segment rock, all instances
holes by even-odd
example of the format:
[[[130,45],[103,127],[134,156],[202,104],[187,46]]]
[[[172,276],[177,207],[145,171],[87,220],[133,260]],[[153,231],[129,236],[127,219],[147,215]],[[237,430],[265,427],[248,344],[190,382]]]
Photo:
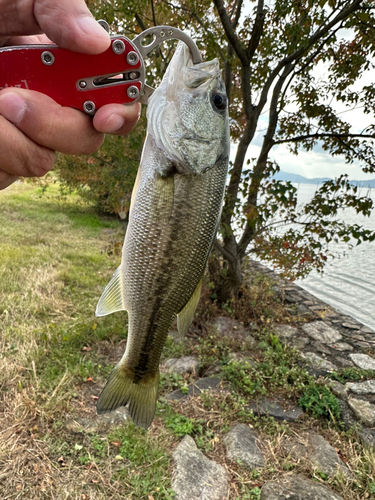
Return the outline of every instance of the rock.
[[[298,334],[298,328],[285,324],[279,324],[274,326],[274,332],[278,335],[285,338],[290,338]]]
[[[355,341],[356,346],[360,347],[363,351],[363,349],[367,349],[371,348],[371,347],[370,343],[362,341]]]
[[[252,366],[255,366],[255,362],[253,358],[252,360],[251,354],[253,353],[249,352],[244,352],[240,352],[230,353],[228,357],[230,362],[247,363]]]
[[[303,331],[308,335],[316,340],[324,343],[331,344],[337,341],[342,339],[342,335],[338,331],[338,330],[328,326],[325,322],[321,321],[313,321],[315,322],[308,323],[302,326]]]
[[[371,428],[375,423],[375,406],[367,401],[362,400],[354,398],[348,398],[348,404],[356,416],[361,422]]]
[[[337,381],[330,381],[328,385],[333,393],[335,395],[341,399],[346,400],[347,398],[347,391],[345,386]]]
[[[309,309],[316,311],[325,311],[325,310],[327,306],[324,304],[316,304],[318,305],[314,305]]]
[[[126,407],[120,407],[115,410],[106,414],[98,415],[94,418],[78,418],[73,420],[69,420],[65,425],[67,430],[72,433],[81,433],[88,434],[97,433],[110,427],[110,426],[122,424],[126,421],[132,422]]]
[[[330,349],[327,346],[327,345],[320,342],[314,342],[313,347],[316,351],[321,353],[330,355],[331,353]]]
[[[352,339],[362,341],[366,341],[366,338],[362,335],[358,334],[360,333],[355,333],[355,337],[353,334],[351,337]]]
[[[284,294],[284,298],[285,302],[290,303],[294,303],[302,301],[302,297],[297,293],[294,290]]]
[[[212,377],[213,375],[217,375],[221,373],[222,371],[222,365],[217,361],[214,362],[214,363],[207,368],[207,370],[205,370],[204,375],[206,377]]]
[[[320,484],[304,478],[300,476],[284,476],[282,482],[270,481],[264,484],[261,493],[260,500],[343,500],[342,498],[331,490]]]
[[[250,404],[248,408],[253,411],[254,414],[258,416],[268,416],[272,417],[278,421],[286,421],[291,422],[295,421],[303,415],[303,409],[300,407],[293,407],[287,410],[284,409],[278,402],[269,400],[263,400]]]
[[[174,342],[179,343],[183,342],[184,339],[183,339],[181,335],[178,331],[177,329],[173,329],[168,332],[168,336],[173,339]]]
[[[309,454],[309,449],[307,441],[302,441],[301,439],[297,440],[289,437],[284,437],[282,441],[282,447],[285,452],[293,459],[298,461],[302,458],[306,458]]]
[[[361,329],[361,325],[359,324],[347,322],[344,322],[343,324],[342,322],[342,326],[348,329],[352,329],[359,330]]]
[[[339,351],[348,351],[346,350],[352,351],[353,349],[353,347],[347,343],[343,342],[339,342],[341,343],[338,343],[330,345],[330,347]]]
[[[189,436],[185,436],[173,452],[173,456],[175,467],[175,476],[172,483],[172,488],[176,495],[176,500],[227,500],[229,496],[229,488],[226,470],[220,465],[210,460],[197,448],[193,439]]]
[[[240,335],[242,336],[250,334],[247,328],[246,330],[242,323],[234,319],[222,316],[217,316],[211,323],[216,329],[220,336],[235,336]]]
[[[257,346],[257,342],[255,338],[252,335],[248,334],[245,338],[246,343],[248,348],[253,349]]]
[[[352,392],[356,394],[374,394],[375,392],[375,381],[374,379],[358,383],[351,383],[349,382],[345,384],[345,386],[346,390],[350,390],[350,392]]]
[[[298,338],[292,338],[288,343],[289,345],[297,350],[301,350],[305,348],[306,344],[310,341],[306,338],[304,337],[300,337]]]
[[[216,387],[221,383],[221,378],[213,376],[211,377],[206,377],[199,379],[193,383],[188,386],[188,391],[184,392],[180,389],[174,391],[168,395],[166,395],[166,399],[171,400],[179,400],[185,397],[190,396],[199,395],[203,390],[212,389]]]
[[[200,363],[198,359],[194,356],[186,356],[179,358],[171,358],[165,361],[161,367],[163,370],[181,374],[188,373],[198,373],[200,368]]]
[[[339,471],[343,474],[347,476],[351,475],[351,472],[345,464],[340,458],[335,450],[321,435],[313,433],[309,433],[309,445],[313,448],[313,452],[310,457],[311,462],[318,466],[322,472],[329,475],[334,474]]]
[[[311,310],[304,305],[300,304],[295,311],[298,316],[309,316],[312,314]]]
[[[224,437],[224,441],[227,451],[226,455],[228,459],[239,463],[252,469],[265,466],[265,461],[263,455],[258,446],[259,442],[257,433],[246,424],[238,424]]]
[[[353,367],[354,366],[352,362],[349,360],[341,356],[335,356],[334,358],[337,365],[343,368]]]
[[[360,353],[359,353],[348,354],[350,358],[359,368],[367,370],[375,370],[375,359],[368,355]]]
[[[371,448],[375,448],[375,431],[374,429],[362,428],[359,432],[359,436],[362,441],[367,445],[373,447]]]
[[[372,328],[365,326],[364,325],[361,329],[361,332],[365,333],[374,334],[375,332]]]
[[[352,411],[350,410],[349,406],[345,400],[339,399],[338,401],[340,408],[340,419],[344,422],[344,426],[345,430],[353,429],[357,427],[361,427],[360,423],[355,418]]]
[[[337,367],[332,363],[313,352],[308,352],[304,353],[300,353],[300,356],[306,360],[310,367],[318,371],[325,372],[330,372],[337,371]]]

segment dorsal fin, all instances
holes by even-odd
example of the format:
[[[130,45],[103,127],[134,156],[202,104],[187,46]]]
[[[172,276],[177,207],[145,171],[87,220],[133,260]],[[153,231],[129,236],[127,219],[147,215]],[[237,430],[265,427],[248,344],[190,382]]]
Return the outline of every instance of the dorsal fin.
[[[119,266],[113,275],[111,280],[105,289],[101,297],[98,302],[95,314],[99,317],[103,316],[119,311],[125,310],[125,303],[122,289],[121,278],[121,266]]]

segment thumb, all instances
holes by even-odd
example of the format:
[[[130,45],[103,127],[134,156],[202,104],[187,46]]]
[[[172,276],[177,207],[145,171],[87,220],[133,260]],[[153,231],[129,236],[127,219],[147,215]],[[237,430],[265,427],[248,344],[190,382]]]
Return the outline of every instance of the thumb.
[[[35,0],[34,9],[34,16],[42,31],[54,42],[61,47],[80,52],[91,54],[97,54],[106,50],[110,44],[110,39],[108,34],[97,22],[93,17],[86,5],[84,0],[66,0],[62,3],[61,0]]]

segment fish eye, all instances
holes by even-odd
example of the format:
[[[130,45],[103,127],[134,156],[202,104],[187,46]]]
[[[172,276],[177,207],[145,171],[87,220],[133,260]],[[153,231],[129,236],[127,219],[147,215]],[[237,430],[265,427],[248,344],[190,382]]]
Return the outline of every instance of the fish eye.
[[[224,111],[227,107],[227,99],[225,95],[221,93],[216,92],[212,94],[211,99],[212,104],[214,108],[219,111]]]

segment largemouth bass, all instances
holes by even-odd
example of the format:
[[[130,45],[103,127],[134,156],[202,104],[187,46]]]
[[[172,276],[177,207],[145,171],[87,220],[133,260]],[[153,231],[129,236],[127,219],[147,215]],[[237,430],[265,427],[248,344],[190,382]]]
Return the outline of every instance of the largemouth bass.
[[[176,315],[180,334],[184,335],[193,319],[200,294],[203,273],[218,227],[228,167],[229,137],[227,102],[218,60],[193,65],[188,47],[180,43],[159,86],[150,99],[147,113],[148,129],[139,169],[132,195],[128,226],[124,243],[121,263],[98,303],[96,314],[102,316],[121,310],[128,311],[128,338],[125,353],[113,371],[97,402],[97,413],[108,412],[127,404],[134,423],[148,429],[154,417],[159,381],[159,360],[168,332]]]

